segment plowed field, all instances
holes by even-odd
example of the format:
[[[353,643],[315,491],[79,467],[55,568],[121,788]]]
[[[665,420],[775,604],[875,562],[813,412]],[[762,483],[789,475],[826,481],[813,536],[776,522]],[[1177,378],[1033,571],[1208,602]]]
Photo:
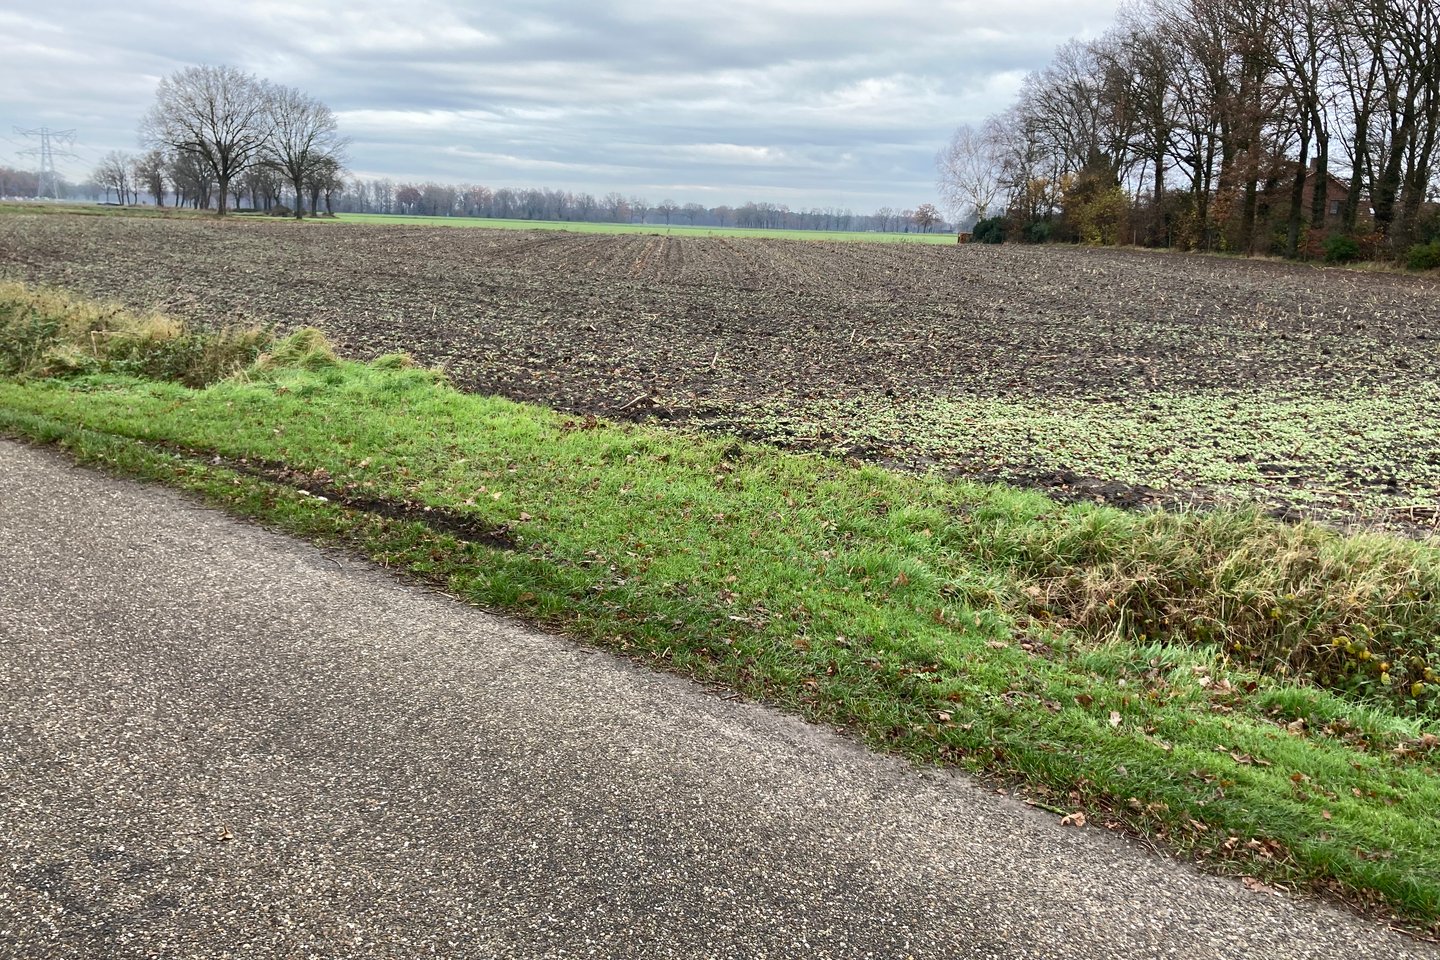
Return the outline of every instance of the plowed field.
[[[462,387],[608,416],[652,416],[907,466],[930,466],[1041,487],[1059,495],[1131,504],[1249,502],[1276,513],[1424,532],[1440,512],[1440,284],[1425,278],[1174,255],[1061,248],[889,245],[255,222],[11,215],[0,218],[0,277],[38,281],[215,323],[244,320],[318,326],[359,357],[403,349],[446,368]]]

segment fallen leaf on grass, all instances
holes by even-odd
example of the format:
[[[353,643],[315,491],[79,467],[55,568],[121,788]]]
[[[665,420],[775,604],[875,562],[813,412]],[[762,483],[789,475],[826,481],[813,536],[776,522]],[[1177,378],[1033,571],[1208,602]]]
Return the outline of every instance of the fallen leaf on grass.
[[[1112,710],[1109,714],[1109,722],[1112,728],[1118,728],[1122,722],[1122,716],[1118,711]]]
[[[1063,817],[1060,822],[1061,826],[1085,827],[1087,823],[1087,818],[1084,812],[1077,811]]]

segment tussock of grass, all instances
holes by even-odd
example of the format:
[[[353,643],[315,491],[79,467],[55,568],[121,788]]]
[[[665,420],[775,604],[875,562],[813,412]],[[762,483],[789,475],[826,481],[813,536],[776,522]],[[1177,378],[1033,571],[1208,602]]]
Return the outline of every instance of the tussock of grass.
[[[252,369],[255,373],[281,369],[299,369],[315,371],[333,367],[339,362],[333,347],[323,333],[313,328],[302,328],[274,344],[257,358]]]
[[[858,732],[874,745],[1023,780],[1035,801],[1061,810],[1090,809],[1094,821],[1139,830],[1226,868],[1377,898],[1420,922],[1440,922],[1440,746],[1431,691],[1409,697],[1377,681],[1373,661],[1407,652],[1433,663],[1440,553],[1433,545],[1281,525],[1252,514],[1154,515],[1059,505],[1034,493],[892,473],[708,437],[608,424],[452,390],[438,374],[389,359],[377,366],[314,358],[321,345],[308,336],[238,376],[200,390],[108,374],[0,383],[0,431],[67,445],[79,458],[191,488],[231,509],[318,539],[344,542],[484,606],[507,609]],[[286,466],[257,477],[255,463]]]
[[[158,380],[172,380],[196,387],[212,383],[254,364],[274,338],[269,331],[251,327],[233,327],[216,330],[202,330],[165,316],[135,314],[116,306],[75,299],[59,292],[37,289],[14,283],[0,283],[0,374],[21,377],[39,377],[93,373],[117,373]]]

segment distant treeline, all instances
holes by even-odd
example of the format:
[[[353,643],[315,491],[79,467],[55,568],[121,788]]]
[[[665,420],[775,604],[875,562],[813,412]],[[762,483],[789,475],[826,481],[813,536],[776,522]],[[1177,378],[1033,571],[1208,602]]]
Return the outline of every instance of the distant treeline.
[[[1435,239],[1440,227],[1435,207],[1440,149],[1440,4],[1433,0],[1148,0],[1123,9],[1117,24],[1099,39],[1066,43],[1049,66],[1028,76],[1014,105],[977,127],[962,127],[938,159],[942,190],[955,210],[987,221],[981,233],[1031,241],[1055,239],[1306,255],[1396,254]]]
[[[921,204],[913,209],[880,208],[871,213],[860,214],[850,209],[814,207],[800,210],[768,202],[748,202],[738,206],[721,205],[709,207],[693,202],[682,204],[667,198],[654,203],[643,197],[611,192],[599,197],[589,193],[547,188],[492,188],[476,185],[398,182],[387,179],[351,179],[335,202],[335,211],[448,217],[453,216],[544,221],[604,222],[773,229],[904,232],[927,232],[947,228],[933,204]]]

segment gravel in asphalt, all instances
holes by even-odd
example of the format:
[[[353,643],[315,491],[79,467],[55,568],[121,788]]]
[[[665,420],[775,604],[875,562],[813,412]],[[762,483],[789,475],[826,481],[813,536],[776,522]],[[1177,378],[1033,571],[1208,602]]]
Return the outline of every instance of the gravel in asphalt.
[[[956,774],[917,770],[778,711],[741,702],[430,593],[365,563],[236,521],[173,492],[77,470],[55,454],[0,441],[0,957],[1025,958],[1387,958],[1440,956],[1433,948],[1322,903],[1248,890],[1239,880],[1209,876],[1098,829],[1077,829]]]

